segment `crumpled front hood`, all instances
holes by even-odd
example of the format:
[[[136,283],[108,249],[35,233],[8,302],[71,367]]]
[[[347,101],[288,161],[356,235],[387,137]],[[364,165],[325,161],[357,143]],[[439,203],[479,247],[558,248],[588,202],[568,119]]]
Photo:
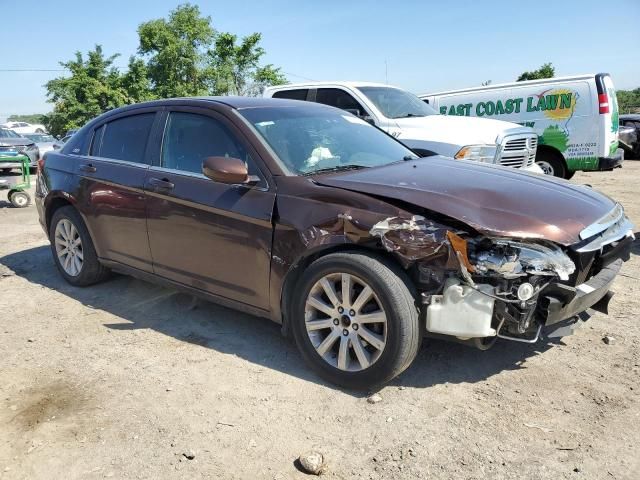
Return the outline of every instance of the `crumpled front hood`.
[[[464,161],[458,161],[436,156],[413,161],[401,162],[382,167],[365,169],[337,174],[315,176],[314,180],[320,184],[403,201],[450,217],[466,224],[485,235],[516,238],[546,239],[566,246],[580,241],[580,232],[612,210],[616,204],[612,199],[586,186],[572,184],[566,181],[519,171],[515,169]]]
[[[498,136],[511,129],[524,130],[522,126],[512,123],[499,120],[469,117],[438,115],[429,115],[431,116],[394,119],[400,129],[399,140],[422,140],[443,143],[448,143],[460,146],[480,144],[494,145]]]

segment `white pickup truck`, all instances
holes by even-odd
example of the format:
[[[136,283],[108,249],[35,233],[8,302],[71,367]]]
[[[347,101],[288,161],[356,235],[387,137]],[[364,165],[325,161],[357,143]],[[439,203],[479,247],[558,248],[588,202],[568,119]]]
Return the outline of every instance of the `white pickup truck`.
[[[420,155],[426,156],[437,154],[456,158],[496,164],[538,173],[543,171],[534,163],[538,138],[531,128],[508,122],[495,120],[441,115],[414,95],[401,89],[387,85],[361,82],[315,82],[299,84],[291,84],[267,88],[264,92],[265,97],[311,101],[336,107],[348,111],[386,131]]]

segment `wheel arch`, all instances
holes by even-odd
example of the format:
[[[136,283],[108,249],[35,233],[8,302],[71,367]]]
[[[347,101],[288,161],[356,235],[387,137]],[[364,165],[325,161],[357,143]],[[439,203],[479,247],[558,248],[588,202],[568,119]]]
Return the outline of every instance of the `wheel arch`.
[[[312,263],[318,259],[334,253],[343,253],[347,252],[356,253],[364,253],[379,257],[405,271],[406,270],[392,254],[378,248],[373,248],[362,245],[344,243],[338,244],[328,245],[321,249],[311,250],[305,252],[289,269],[284,279],[280,293],[280,311],[282,331],[285,336],[289,336],[291,332],[289,322],[291,301],[297,283],[305,269]]]
[[[566,169],[567,167],[567,162],[563,154],[556,148],[552,146],[543,144],[539,144],[537,148],[536,156],[536,160],[538,160],[538,154],[545,155],[551,155],[556,158],[562,161]]]
[[[65,192],[59,191],[61,192],[50,193],[44,203],[45,220],[47,235],[48,237],[50,231],[52,218],[56,211],[66,206],[73,207],[80,216],[86,228],[97,252],[99,247],[96,243],[94,235],[88,222],[82,211],[77,207],[75,198]]]

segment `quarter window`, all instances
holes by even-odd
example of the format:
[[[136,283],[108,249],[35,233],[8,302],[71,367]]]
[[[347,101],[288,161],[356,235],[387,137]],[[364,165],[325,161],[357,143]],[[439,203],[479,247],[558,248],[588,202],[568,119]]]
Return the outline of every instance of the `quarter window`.
[[[102,126],[95,130],[91,144],[89,156],[99,156],[99,153],[102,140],[102,136],[105,129],[105,125]],[[61,140],[64,142],[70,138],[69,135]]]
[[[108,123],[99,130],[104,130],[102,133],[102,140],[98,152],[98,156],[106,158],[129,161],[139,163],[145,163],[145,151],[148,138],[154,121],[155,113],[146,113],[117,119]],[[92,154],[95,154],[94,148],[92,144]]]
[[[211,117],[198,114],[179,112],[172,112],[169,116],[163,142],[162,155],[162,167],[196,173],[202,173],[202,163],[208,157],[217,156],[239,158],[247,163],[249,174],[259,174],[252,160],[246,150],[234,135],[219,121]]]

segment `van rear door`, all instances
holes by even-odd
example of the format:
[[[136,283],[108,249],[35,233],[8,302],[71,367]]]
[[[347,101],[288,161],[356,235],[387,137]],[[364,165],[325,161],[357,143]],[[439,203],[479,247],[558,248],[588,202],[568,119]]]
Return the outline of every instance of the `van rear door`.
[[[610,157],[614,155],[618,147],[618,139],[619,117],[617,99],[613,82],[609,74],[602,73],[596,75],[595,80],[598,97],[599,127],[600,151],[598,152],[600,157]]]

